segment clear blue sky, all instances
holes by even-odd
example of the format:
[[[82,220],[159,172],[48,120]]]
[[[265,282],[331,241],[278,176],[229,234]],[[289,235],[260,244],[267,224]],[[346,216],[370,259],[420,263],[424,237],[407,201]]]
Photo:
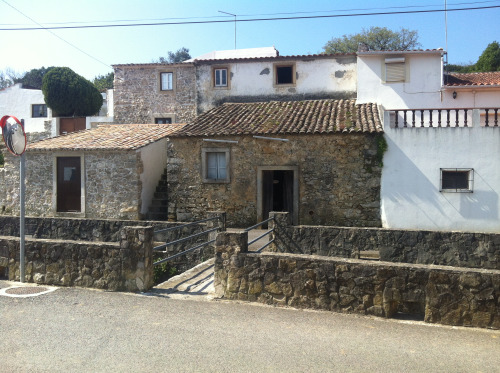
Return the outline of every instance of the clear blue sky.
[[[248,1],[206,0],[0,0],[0,29],[37,26],[32,20],[44,26],[101,25],[109,24],[193,21],[235,19],[217,12],[220,10],[236,14],[238,19],[283,17],[421,10],[444,8],[444,0],[404,1],[400,0],[358,1],[334,1],[254,0]],[[193,57],[214,50],[234,49],[234,22],[218,24],[176,25],[65,30],[0,31],[0,71],[10,68],[20,72],[44,66],[67,66],[89,79],[112,71],[110,64],[146,63],[186,46]],[[445,13],[422,13],[424,14],[386,15],[248,22],[237,22],[237,48],[275,46],[284,55],[319,53],[326,42],[333,37],[360,32],[364,27],[377,26],[398,30],[402,27],[417,30],[423,48],[445,48]],[[448,50],[450,63],[473,63],[491,41],[500,41],[500,8],[484,10],[473,10],[448,13]],[[500,1],[447,0],[448,9],[475,7],[500,6]],[[27,18],[8,5],[8,3],[32,19]],[[58,37],[79,48],[85,53],[69,45]]]

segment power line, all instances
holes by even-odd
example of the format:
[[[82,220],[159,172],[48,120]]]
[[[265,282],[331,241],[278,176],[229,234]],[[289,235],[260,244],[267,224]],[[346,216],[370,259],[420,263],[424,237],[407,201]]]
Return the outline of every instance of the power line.
[[[2,0],[4,3],[30,20],[34,23],[40,26],[40,28],[35,28],[38,30],[42,29],[47,31],[62,41],[84,54],[107,67],[112,69],[112,66],[109,65],[95,57],[86,52],[78,47],[59,36],[53,32],[48,28],[45,27],[39,23],[10,4],[6,1]]]
[[[234,20],[214,20],[210,21],[197,21],[175,22],[141,23],[128,24],[104,25],[70,26],[62,26],[44,27],[36,22],[40,27],[8,28],[0,28],[0,31],[25,31],[42,30],[65,29],[105,28],[120,27],[135,27],[154,26],[177,25],[200,24],[223,23],[235,22]],[[436,9],[432,10],[421,10],[405,11],[383,12],[364,13],[344,14],[323,15],[311,16],[281,17],[263,18],[241,19],[236,20],[236,22],[276,21],[289,20],[310,19],[335,18],[369,16],[390,15],[413,14],[435,13],[440,12],[445,12],[445,9]],[[496,8],[500,8],[500,5],[496,6],[478,7],[447,9],[447,12],[491,9]]]
[[[422,5],[397,6],[387,7],[361,8],[327,10],[305,11],[287,12],[243,14],[237,16],[243,17],[266,16],[285,15],[308,14],[326,13],[335,12],[367,11],[390,9],[401,9],[424,8],[438,6],[435,4],[426,4]],[[195,17],[176,17],[160,18],[138,19],[99,20],[87,21],[52,22],[47,22],[44,24],[59,25],[79,24],[94,23],[102,23],[106,22],[110,23],[121,22],[132,22],[155,21],[180,20],[210,19],[215,18],[225,18],[228,16],[197,16]],[[486,3],[498,3],[500,0],[491,0],[487,1],[460,2],[450,4],[455,6],[460,5],[485,4]],[[23,25],[18,23],[0,23],[0,26],[8,26]]]

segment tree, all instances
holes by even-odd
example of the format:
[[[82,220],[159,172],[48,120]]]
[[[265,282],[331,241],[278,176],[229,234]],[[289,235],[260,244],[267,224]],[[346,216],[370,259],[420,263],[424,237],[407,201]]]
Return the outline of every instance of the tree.
[[[447,64],[446,67],[446,71],[452,73],[469,73],[474,71],[475,64],[471,63],[467,64]]]
[[[114,85],[114,74],[115,73],[111,72],[105,75],[99,75],[94,78],[93,83],[100,92],[104,92],[108,89],[113,89]]]
[[[495,41],[488,45],[479,58],[476,64],[475,63],[474,71],[479,72],[483,72],[500,71],[500,44]]]
[[[385,50],[408,50],[420,47],[421,45],[418,41],[418,32],[415,30],[410,30],[402,28],[397,32],[390,30],[385,27],[375,27],[371,26],[369,30],[363,29],[361,33],[356,34],[344,35],[339,38],[333,38],[324,45],[324,53],[353,53],[357,52],[360,45],[372,51]]]
[[[6,88],[14,84],[12,80],[3,72],[0,72],[0,89]]]
[[[27,88],[42,89],[42,84],[43,76],[52,69],[55,67],[51,66],[53,67],[46,67],[48,68],[43,67],[39,69],[33,69],[28,72],[24,73],[24,75],[15,83],[19,82],[23,84],[23,87]]]
[[[103,101],[102,96],[94,85],[89,81],[76,73],[69,68],[65,67],[54,67],[43,77],[42,90],[46,105],[60,116],[89,116],[98,113],[102,105]]]
[[[183,47],[179,49],[176,52],[168,51],[168,58],[163,57],[159,57],[159,59],[154,62],[163,63],[178,63],[182,62],[191,58],[188,48]]]

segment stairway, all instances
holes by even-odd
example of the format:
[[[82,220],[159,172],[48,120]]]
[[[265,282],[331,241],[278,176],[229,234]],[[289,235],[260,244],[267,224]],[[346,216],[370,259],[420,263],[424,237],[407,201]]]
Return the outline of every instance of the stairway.
[[[160,221],[164,221],[168,220],[168,195],[167,174],[167,170],[165,169],[159,181],[147,215],[148,220]]]

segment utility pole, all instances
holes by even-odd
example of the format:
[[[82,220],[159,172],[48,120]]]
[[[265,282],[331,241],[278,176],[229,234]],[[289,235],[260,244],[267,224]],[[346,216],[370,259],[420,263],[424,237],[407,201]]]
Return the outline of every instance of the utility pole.
[[[234,49],[236,49],[236,18],[237,16],[238,15],[223,11],[221,11],[219,10],[218,12],[226,14],[233,16],[234,16]]]

